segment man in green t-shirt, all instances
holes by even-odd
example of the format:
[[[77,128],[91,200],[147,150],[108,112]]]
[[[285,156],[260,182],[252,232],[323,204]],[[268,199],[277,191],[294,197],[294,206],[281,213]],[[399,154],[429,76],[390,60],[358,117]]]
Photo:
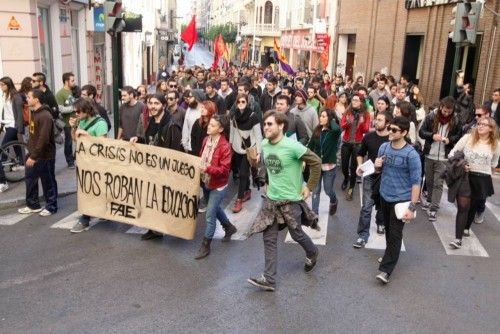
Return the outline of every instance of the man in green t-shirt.
[[[68,168],[75,169],[73,150],[72,145],[71,128],[69,123],[69,119],[75,116],[72,105],[75,100],[72,93],[72,89],[76,86],[74,73],[68,72],[63,74],[62,79],[64,85],[62,89],[57,92],[55,97],[58,105],[59,111],[62,116],[65,123],[64,134],[65,135],[64,152]]]
[[[73,117],[69,119],[72,138],[76,140],[79,136],[103,137],[107,137],[108,129],[107,122],[100,116],[95,108],[92,100],[87,98],[81,98],[76,100],[72,107],[77,117]],[[81,215],[79,220],[70,231],[72,233],[78,233],[89,230],[90,222],[91,217],[87,215]]]
[[[264,201],[262,210],[250,232],[263,231],[263,236],[265,252],[265,267],[264,274],[258,278],[249,278],[247,282],[264,290],[274,291],[277,262],[277,241],[280,224],[286,224],[293,240],[300,244],[307,254],[304,268],[305,272],[310,272],[315,266],[318,254],[318,250],[308,235],[303,232],[301,225],[304,217],[312,217],[313,219],[304,218],[310,222],[317,219],[316,215],[310,210],[304,200],[310,196],[311,192],[317,185],[321,171],[321,159],[311,151],[300,143],[283,135],[287,128],[287,116],[274,110],[270,110],[264,116],[264,133],[266,138],[262,144],[262,157],[267,170],[269,182],[267,190],[267,197]],[[310,174],[307,185],[303,185],[302,168],[304,162],[310,169]]]

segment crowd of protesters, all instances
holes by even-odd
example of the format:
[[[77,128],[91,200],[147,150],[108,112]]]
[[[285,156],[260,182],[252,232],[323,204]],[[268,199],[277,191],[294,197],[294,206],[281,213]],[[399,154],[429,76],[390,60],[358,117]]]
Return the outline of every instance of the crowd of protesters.
[[[456,96],[447,96],[438,101],[426,101],[418,87],[406,74],[396,80],[393,76],[376,72],[369,80],[360,75],[354,79],[315,70],[300,70],[294,75],[283,75],[271,68],[232,66],[214,71],[197,66],[191,68],[182,66],[171,73],[163,71],[152,91],[146,86],[122,87],[117,139],[167,148],[202,157],[201,186],[203,195],[198,210],[205,213],[206,229],[196,260],[208,257],[217,219],[225,230],[224,241],[229,241],[238,228],[230,222],[221,204],[225,196],[231,175],[237,186],[237,197],[232,206],[233,213],[238,214],[252,197],[252,185],[266,183],[263,209],[250,232],[263,232],[265,249],[265,270],[261,277],[248,279],[250,283],[266,290],[274,290],[276,273],[276,242],[279,225],[288,227],[292,236],[306,251],[305,271],[310,272],[316,264],[318,251],[300,225],[309,222],[314,228],[318,218],[321,189],[328,195],[329,217],[342,210],[334,184],[340,167],[342,179],[340,187],[346,201],[352,201],[356,184],[361,179],[363,192],[355,248],[363,248],[368,241],[372,209],[376,209],[377,233],[386,236],[387,248],[380,262],[378,280],[387,284],[398,260],[405,223],[413,219],[417,204],[426,210],[430,222],[439,220],[439,211],[444,182],[448,187],[448,200],[457,203],[456,238],[449,243],[454,250],[462,247],[464,237],[469,237],[472,222],[484,222],[485,201],[494,191],[491,176],[498,164],[500,153],[498,139],[500,88],[494,91],[490,100],[480,106],[473,104],[473,84],[463,82],[463,73],[458,74]],[[9,77],[0,78],[3,144],[20,139],[24,136],[23,110],[26,106],[31,112],[28,128],[28,155],[24,166],[26,173],[26,207],[18,210],[22,215],[37,212],[44,217],[57,212],[57,184],[54,171],[57,138],[64,139],[64,155],[69,169],[75,167],[73,140],[80,136],[107,136],[111,126],[106,110],[96,100],[96,88],[92,85],[76,86],[74,73],[63,73],[63,88],[54,95],[47,86],[43,72],[24,79],[19,90]],[[70,232],[77,233],[88,230],[90,217],[83,215]],[[38,202],[38,182],[41,178],[46,203],[43,209]],[[141,237],[145,240],[163,237],[158,232],[150,230]],[[9,187],[0,169],[0,192],[5,192]],[[365,161],[371,161],[375,173],[367,172]],[[312,193],[312,209],[303,201]],[[404,203],[404,211],[398,212],[399,205]]]

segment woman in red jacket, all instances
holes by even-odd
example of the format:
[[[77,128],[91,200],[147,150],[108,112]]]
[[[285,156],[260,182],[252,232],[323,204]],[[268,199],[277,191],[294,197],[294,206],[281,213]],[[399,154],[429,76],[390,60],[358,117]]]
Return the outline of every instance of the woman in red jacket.
[[[215,115],[210,120],[207,127],[207,132],[208,136],[203,141],[201,152],[201,179],[204,196],[207,200],[206,221],[205,235],[199,251],[194,259],[201,259],[209,255],[210,251],[210,244],[216,229],[216,219],[220,221],[225,231],[225,235],[222,241],[230,241],[231,237],[237,230],[235,226],[231,224],[224,211],[221,205],[227,190],[230,170],[232,153],[231,146],[227,140],[225,134],[225,130],[228,126],[228,123],[223,115]]]
[[[365,133],[369,132],[370,120],[370,114],[366,110],[363,96],[357,94],[352,97],[351,104],[344,113],[342,117],[340,126],[344,133],[342,138],[341,157],[341,161],[342,171],[344,175],[344,180],[342,184],[342,190],[347,189],[346,200],[351,201],[353,198],[353,192],[356,182],[357,154],[359,150],[361,142]]]

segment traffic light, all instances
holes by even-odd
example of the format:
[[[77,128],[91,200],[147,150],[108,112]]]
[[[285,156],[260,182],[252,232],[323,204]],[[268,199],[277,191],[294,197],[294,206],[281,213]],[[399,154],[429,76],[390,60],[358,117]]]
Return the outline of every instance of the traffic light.
[[[112,35],[116,33],[122,32],[126,26],[125,21],[123,17],[124,13],[122,9],[122,0],[108,0],[104,3],[105,23],[105,31]]]
[[[457,43],[467,42],[471,44],[475,43],[479,18],[482,6],[482,2],[467,2],[463,3],[457,3],[452,10],[453,18],[450,23],[454,27],[449,36],[452,40],[452,42]]]

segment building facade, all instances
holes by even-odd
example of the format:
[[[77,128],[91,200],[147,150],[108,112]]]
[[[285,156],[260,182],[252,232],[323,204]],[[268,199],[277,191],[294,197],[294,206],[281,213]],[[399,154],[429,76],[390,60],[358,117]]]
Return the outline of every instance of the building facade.
[[[452,9],[457,1],[447,0],[436,2],[416,2],[400,0],[369,0],[361,2],[354,0],[338,0],[338,34],[336,38],[335,59],[336,72],[354,77],[361,75],[369,80],[375,71],[380,71],[394,75],[398,79],[401,74],[408,74],[413,82],[418,84],[426,100],[426,105],[432,104],[450,93],[455,52],[459,52],[459,68],[465,72],[465,81],[473,83],[475,87],[475,102],[480,103],[489,98],[492,91],[500,86],[500,59],[498,55],[499,39],[497,31],[498,19],[493,12],[499,12],[499,1],[486,1],[479,19],[478,34],[475,44],[457,48],[448,37],[452,27],[449,22],[453,19]]]

